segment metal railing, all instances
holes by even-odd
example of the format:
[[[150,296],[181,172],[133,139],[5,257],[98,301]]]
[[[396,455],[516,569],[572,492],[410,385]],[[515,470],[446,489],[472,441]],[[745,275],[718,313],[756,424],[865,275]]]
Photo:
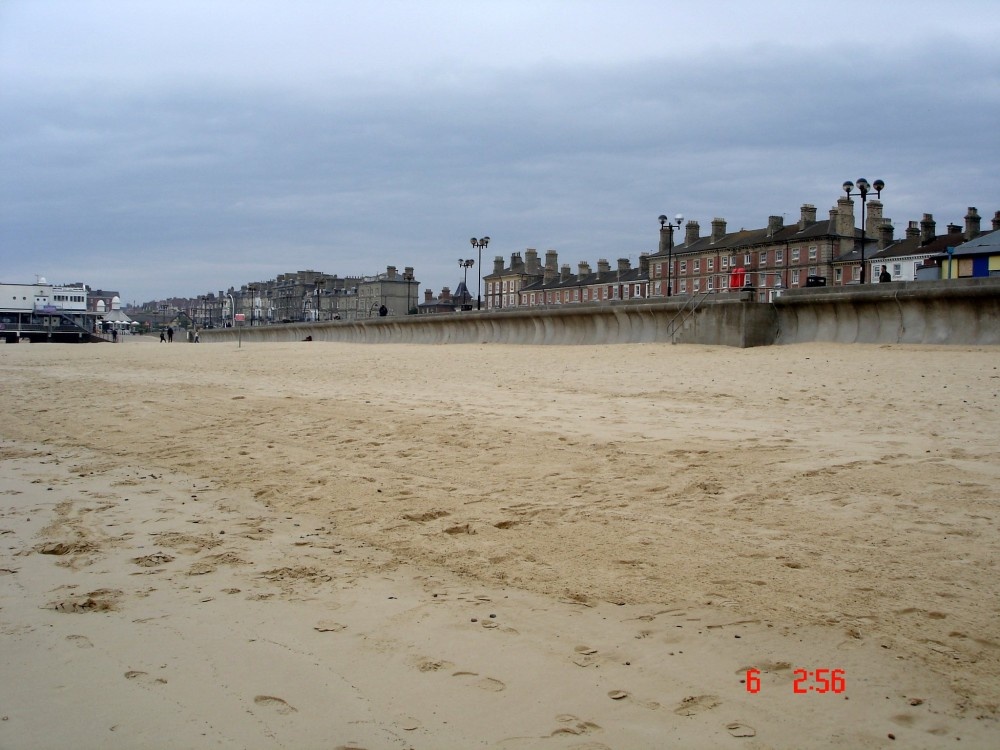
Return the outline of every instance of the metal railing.
[[[670,338],[672,344],[676,343],[676,335],[678,331],[694,314],[698,308],[713,292],[708,291],[695,295],[693,295],[686,299],[683,305],[674,315],[668,323],[668,331]]]

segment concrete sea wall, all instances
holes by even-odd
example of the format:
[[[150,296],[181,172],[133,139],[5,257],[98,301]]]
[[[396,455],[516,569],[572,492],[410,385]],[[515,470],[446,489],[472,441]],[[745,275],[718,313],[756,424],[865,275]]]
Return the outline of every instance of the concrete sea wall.
[[[818,341],[864,343],[1000,344],[1000,279],[914,282],[845,287],[816,288],[787,291],[772,303],[755,302],[753,291],[697,298],[675,297],[668,301],[623,302],[603,305],[572,305],[543,309],[533,308],[327,322],[206,330],[201,333],[202,342],[271,341],[334,341],[360,343],[403,343],[442,344],[463,343],[550,344],[691,343],[745,347]]]
[[[891,343],[1000,345],[1000,278],[980,278],[948,281],[898,282],[860,286],[805,289],[786,293],[774,301],[778,326],[775,336],[775,344],[818,341],[829,341],[847,343]]]

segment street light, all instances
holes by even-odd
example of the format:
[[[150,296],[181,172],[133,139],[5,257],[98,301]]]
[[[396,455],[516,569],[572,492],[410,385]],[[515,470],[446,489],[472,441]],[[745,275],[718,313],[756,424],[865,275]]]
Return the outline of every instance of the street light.
[[[871,185],[863,178],[859,178],[854,184],[850,181],[845,181],[842,186],[848,198],[858,195],[862,200],[861,220],[862,224],[860,284],[864,284],[866,279],[865,258],[866,226],[865,228],[866,214],[866,205],[868,193],[872,188],[876,193],[876,197],[880,198],[881,191],[885,186],[885,182],[879,179],[874,181]],[[851,193],[857,186],[858,193]]]
[[[477,240],[475,237],[471,238],[470,242],[473,248],[478,250],[479,254],[478,256],[480,272],[477,283],[477,310],[481,310],[481,293],[482,271],[482,264],[481,260],[482,256],[482,250],[487,247],[490,240],[490,236],[486,236]]]
[[[463,301],[467,296],[471,298],[471,294],[469,294],[467,286],[467,273],[469,268],[475,265],[475,259],[460,259],[458,261],[459,267],[464,268],[463,293]],[[467,309],[471,309],[471,302],[467,304],[464,301],[461,306],[463,310]]]
[[[674,229],[680,229],[684,218],[682,214],[678,213],[675,217],[676,224],[672,224],[666,215],[661,215],[658,217],[661,227],[660,247],[661,253],[665,233],[667,237],[668,270],[667,279],[667,297],[672,296],[672,259],[673,233]]]

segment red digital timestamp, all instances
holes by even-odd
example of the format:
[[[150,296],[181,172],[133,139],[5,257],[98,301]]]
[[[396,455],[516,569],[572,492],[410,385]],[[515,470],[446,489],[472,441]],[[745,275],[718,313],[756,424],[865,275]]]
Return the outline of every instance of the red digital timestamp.
[[[818,669],[814,671],[803,669],[796,669],[793,673],[795,677],[793,681],[793,693],[800,694],[817,693],[821,694],[830,693],[840,694],[846,690],[846,674],[844,669]],[[747,670],[745,682],[747,692],[755,694],[759,692],[761,688],[760,670],[752,668]]]

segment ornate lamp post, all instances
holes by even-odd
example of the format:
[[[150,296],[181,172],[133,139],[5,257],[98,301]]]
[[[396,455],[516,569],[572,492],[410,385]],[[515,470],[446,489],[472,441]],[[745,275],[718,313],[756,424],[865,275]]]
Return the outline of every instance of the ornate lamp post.
[[[885,188],[885,183],[880,179],[874,181],[871,185],[863,178],[859,178],[854,184],[850,181],[845,181],[842,186],[848,198],[850,198],[856,195],[861,197],[862,201],[861,216],[862,225],[861,248],[861,259],[860,282],[863,286],[866,280],[865,255],[866,231],[866,207],[867,197],[870,190],[874,189],[877,198],[880,198],[881,190]],[[856,186],[858,193],[852,192]]]
[[[682,214],[678,213],[675,217],[676,224],[671,223],[666,215],[661,215],[658,217],[661,227],[660,249],[662,250],[664,235],[666,233],[667,241],[668,267],[667,280],[667,297],[672,297],[672,259],[673,233],[674,229],[680,229],[684,218]]]
[[[460,259],[458,259],[459,268],[460,267],[464,269],[464,279],[463,284],[464,288],[463,299],[464,300],[466,294],[471,297],[468,291],[467,284],[467,273],[469,268],[475,265],[475,259]],[[471,301],[467,305],[463,300],[461,305],[462,309],[471,309]]]
[[[470,241],[472,247],[478,250],[478,260],[480,271],[477,283],[477,310],[481,310],[481,293],[482,271],[482,264],[481,260],[482,256],[482,250],[487,247],[490,240],[490,236],[486,236],[477,240],[474,236]]]

